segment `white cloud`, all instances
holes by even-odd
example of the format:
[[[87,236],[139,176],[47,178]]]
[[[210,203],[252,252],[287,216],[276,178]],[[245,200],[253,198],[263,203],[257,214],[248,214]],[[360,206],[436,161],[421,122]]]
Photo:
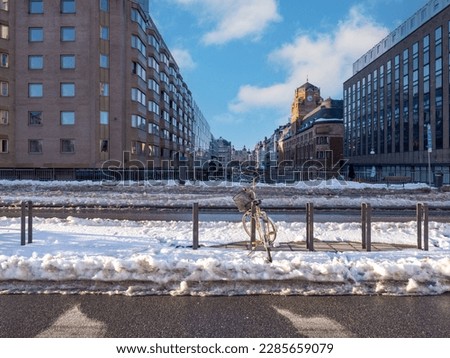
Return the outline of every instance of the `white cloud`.
[[[206,45],[223,44],[235,40],[246,38],[259,39],[261,35],[270,24],[282,20],[279,14],[276,0],[173,0],[177,3],[187,7],[198,15],[200,21],[214,24],[214,28],[203,35],[202,40]]]
[[[197,65],[193,59],[189,51],[181,48],[172,48],[171,52],[176,61],[176,62],[180,68],[184,71],[196,69]]]
[[[321,88],[322,97],[342,98],[342,92],[343,82],[352,76],[352,64],[361,56],[388,34],[388,30],[373,21],[364,13],[360,7],[353,7],[346,19],[338,23],[333,33],[320,33],[313,36],[306,34],[300,34],[292,42],[283,45],[269,55],[269,61],[275,66],[284,68],[287,74],[284,82],[265,87],[246,85],[241,86],[236,98],[229,106],[231,111],[238,112],[244,112],[260,107],[269,107],[289,111],[295,89],[307,80]]]

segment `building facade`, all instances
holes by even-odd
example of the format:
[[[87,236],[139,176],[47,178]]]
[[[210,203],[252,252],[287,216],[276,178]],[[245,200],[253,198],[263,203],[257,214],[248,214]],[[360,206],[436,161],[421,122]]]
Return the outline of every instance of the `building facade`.
[[[392,175],[399,175],[411,177],[413,181],[428,182],[432,173],[443,172],[445,182],[449,182],[450,154],[449,94],[450,80],[449,64],[450,50],[450,0],[431,0],[355,63],[353,76],[344,83],[345,156],[354,167],[359,178],[366,178],[375,166],[378,179]]]
[[[307,171],[312,167],[326,171],[338,170],[335,168],[343,158],[343,139],[344,135],[343,118],[343,101],[330,99],[322,100],[319,88],[307,82],[296,90],[291,111],[291,121],[289,127],[284,127],[278,131],[279,136],[278,143],[278,166],[291,166],[296,170]],[[299,179],[305,179],[304,175]]]
[[[198,150],[204,151],[208,147],[209,127],[197,106],[176,62],[149,14],[149,0],[2,0],[0,4],[0,80],[1,84],[0,109],[0,167],[29,168],[101,168],[106,165],[161,168],[166,162],[174,165]]]

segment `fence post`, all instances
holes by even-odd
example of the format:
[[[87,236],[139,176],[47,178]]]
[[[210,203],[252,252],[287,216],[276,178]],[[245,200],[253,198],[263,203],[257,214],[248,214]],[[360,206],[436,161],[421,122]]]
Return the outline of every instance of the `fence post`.
[[[199,204],[197,203],[193,203],[193,250],[197,250],[199,245]]]
[[[362,203],[361,206],[361,218],[362,232],[361,230],[362,238],[362,249],[366,249],[367,245],[367,239],[366,235],[367,233],[366,228],[367,224],[366,220],[367,218],[366,213],[367,209],[367,205],[366,203]]]
[[[256,206],[252,201],[251,208],[251,234],[250,239],[251,247],[252,249],[254,245],[256,240],[256,217],[255,219],[256,213]]]
[[[33,205],[32,201],[28,201],[28,244],[31,244],[33,240]]]
[[[366,204],[366,239],[367,251],[370,252],[371,250],[371,222],[372,208],[370,204]]]
[[[424,224],[423,232],[424,238],[424,250],[427,251],[428,251],[429,247],[429,215],[428,206],[427,204],[423,204],[422,209],[423,207],[423,212],[424,218],[423,216]]]
[[[307,203],[306,208],[306,246],[309,251],[314,251],[314,241],[313,243],[314,237],[314,207],[313,203]]]
[[[361,208],[361,212],[362,234],[362,248],[369,252],[371,251],[371,219],[372,209],[370,204],[366,203],[362,203]]]
[[[26,236],[26,232],[25,234],[26,228],[26,219],[25,221],[26,213],[26,204],[23,200],[21,203],[21,246],[27,245],[26,244],[26,239],[25,241]]]
[[[422,249],[422,223],[423,211],[423,207],[421,203],[417,203],[416,208],[417,231],[417,245],[418,249]]]

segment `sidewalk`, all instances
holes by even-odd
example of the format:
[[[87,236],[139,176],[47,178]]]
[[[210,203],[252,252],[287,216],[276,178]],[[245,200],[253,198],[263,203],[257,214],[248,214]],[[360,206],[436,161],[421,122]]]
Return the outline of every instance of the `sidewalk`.
[[[324,241],[314,240],[314,251],[328,251],[337,253],[349,251],[356,252],[363,252],[368,250],[362,248],[361,242],[348,242]],[[371,246],[372,252],[389,251],[399,251],[409,249],[417,249],[417,246],[400,244],[376,243],[372,243]],[[305,252],[309,251],[306,246],[306,242],[284,242],[270,249],[273,251],[301,251]],[[229,244],[217,245],[217,247],[223,247],[233,249],[241,249],[250,250],[250,241],[243,241],[241,242],[236,242]],[[257,251],[264,249],[262,245],[258,245]]]

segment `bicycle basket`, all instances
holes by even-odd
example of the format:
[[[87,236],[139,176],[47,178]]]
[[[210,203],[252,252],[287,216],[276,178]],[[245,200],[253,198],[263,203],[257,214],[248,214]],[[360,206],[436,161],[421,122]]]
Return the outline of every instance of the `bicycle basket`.
[[[242,190],[233,197],[233,199],[237,207],[240,212],[245,212],[251,209],[251,204],[253,200],[252,194],[244,190]]]

